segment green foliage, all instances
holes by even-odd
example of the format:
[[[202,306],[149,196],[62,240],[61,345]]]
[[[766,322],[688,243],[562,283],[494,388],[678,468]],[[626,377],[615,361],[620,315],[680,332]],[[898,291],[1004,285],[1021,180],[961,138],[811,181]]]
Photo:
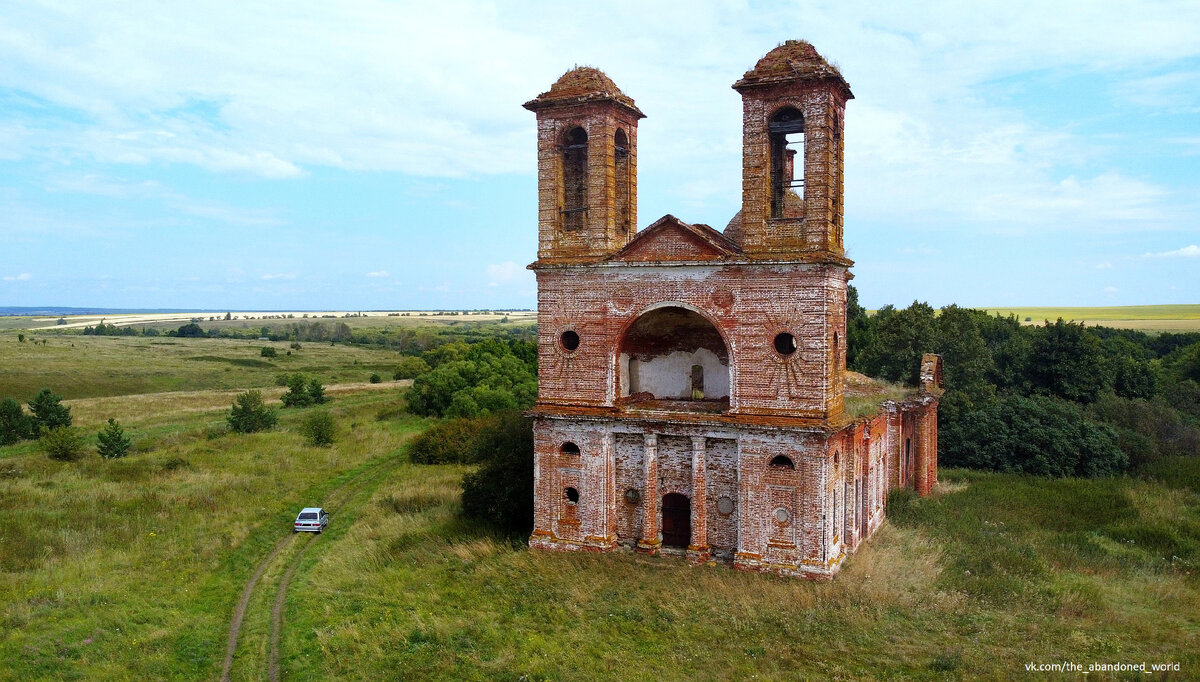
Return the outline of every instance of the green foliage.
[[[377,373],[372,373],[369,378],[369,382],[373,384],[377,384],[382,382],[382,377]]]
[[[193,322],[180,326],[174,335],[178,337],[197,338],[206,336],[204,331],[197,323]]]
[[[1078,402],[1092,402],[1106,386],[1109,378],[1102,348],[1098,339],[1081,324],[1069,323],[1060,318],[1053,324],[1048,323],[1037,329],[1033,337],[1029,367],[1029,379],[1035,392],[1056,396]]]
[[[277,352],[275,348],[269,347],[262,347],[260,353],[261,357],[273,358],[277,357]]]
[[[129,452],[131,445],[130,439],[126,437],[120,424],[113,418],[108,418],[106,428],[97,434],[97,452],[103,459],[116,459],[126,456]]]
[[[33,436],[34,429],[31,418],[25,414],[21,404],[13,398],[4,398],[0,403],[0,445],[10,445]]]
[[[394,380],[412,379],[430,370],[430,366],[425,360],[420,357],[412,356],[403,356],[399,361],[393,376]]]
[[[531,407],[537,395],[536,362],[536,346],[528,342],[489,339],[472,344],[448,344],[426,354],[426,358],[433,369],[417,377],[408,395],[410,410],[419,415],[465,417]]]
[[[950,419],[939,427],[939,464],[1047,476],[1078,476],[1089,477],[1115,475],[1123,472],[1129,460],[1118,446],[1117,434],[1111,426],[1090,421],[1079,405],[1047,396],[1026,397],[1010,394],[973,404],[962,405],[963,397],[948,393],[942,400]]]
[[[42,429],[39,440],[40,446],[50,459],[61,461],[76,461],[82,457],[85,444],[84,438],[78,430],[68,425]]]
[[[878,311],[873,321],[873,333],[868,344],[858,356],[858,364],[867,375],[913,385],[917,384],[922,354],[934,351],[935,343],[935,318],[934,309],[925,303],[914,302],[909,308],[898,310],[886,305]]]
[[[848,367],[858,367],[862,350],[870,345],[874,334],[874,330],[866,311],[859,303],[857,290],[853,285],[849,285],[847,291],[847,322],[846,343],[847,363]]]
[[[72,421],[70,414],[70,408],[61,404],[62,396],[55,394],[48,388],[43,388],[28,405],[32,414],[32,430],[36,433],[44,429],[53,429],[71,426]]]
[[[274,410],[268,409],[263,402],[261,394],[258,390],[251,390],[239,394],[236,398],[227,421],[231,430],[240,433],[251,433],[265,430],[274,427],[278,419],[277,415]]]
[[[24,333],[19,333],[18,335],[18,339],[19,343],[24,343],[26,338]]]
[[[483,460],[486,453],[484,448],[490,434],[499,428],[500,420],[499,415],[491,415],[484,417],[446,419],[431,426],[414,439],[408,450],[410,459],[413,463],[424,464],[472,464]]]
[[[299,350],[303,347],[302,346],[299,342],[292,342],[289,347],[293,350]]]
[[[310,378],[301,373],[297,373],[287,376],[286,383],[288,390],[280,397],[284,407],[305,407],[317,404],[322,404],[328,401],[325,395],[323,386],[317,378]]]
[[[301,423],[300,431],[305,437],[307,442],[313,446],[328,446],[334,442],[336,435],[336,421],[328,411],[319,411],[308,414]]]
[[[1105,393],[1087,407],[1089,417],[1114,426],[1117,430],[1121,446],[1133,466],[1162,457],[1195,455],[1200,454],[1200,429],[1189,423],[1180,413],[1161,399],[1124,398],[1112,393]]]
[[[505,532],[517,535],[527,535],[533,529],[533,445],[532,422],[517,412],[511,411],[498,415],[497,426],[484,435],[482,447],[484,458],[476,471],[465,476],[462,482],[462,506],[464,515],[496,527]]]

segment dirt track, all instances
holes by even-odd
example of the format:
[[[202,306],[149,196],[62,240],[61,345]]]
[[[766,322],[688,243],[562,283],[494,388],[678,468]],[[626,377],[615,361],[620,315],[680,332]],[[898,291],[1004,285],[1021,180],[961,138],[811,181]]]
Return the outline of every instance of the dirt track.
[[[283,535],[258,565],[243,589],[241,597],[232,614],[221,680],[230,682],[243,623],[256,589],[265,573],[287,546],[302,543],[301,548],[287,557],[287,563],[277,586],[270,619],[270,634],[266,667],[269,679],[275,682],[280,679],[279,663],[287,590],[306,550],[321,540],[310,533],[294,534],[287,528],[280,528]],[[336,523],[340,512],[346,510],[359,494],[378,482],[405,459],[399,451],[372,462],[344,483],[327,493],[323,505],[330,513],[330,524]],[[261,671],[263,665],[247,661],[243,666]]]

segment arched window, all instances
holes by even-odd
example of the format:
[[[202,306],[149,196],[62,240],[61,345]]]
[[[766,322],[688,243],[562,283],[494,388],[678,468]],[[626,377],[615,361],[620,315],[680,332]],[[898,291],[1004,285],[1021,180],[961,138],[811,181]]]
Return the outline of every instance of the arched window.
[[[614,158],[615,190],[615,226],[618,232],[628,232],[633,230],[632,217],[631,174],[630,170],[631,164],[629,142],[625,131],[618,128],[615,134]]]
[[[588,135],[582,127],[575,127],[568,131],[564,139],[563,150],[563,229],[569,231],[579,230],[583,228],[587,207],[587,177]]]
[[[796,469],[792,459],[784,455],[776,455],[770,462],[770,466],[789,469]]]
[[[800,217],[794,214],[802,204],[796,199],[803,199],[804,176],[804,123],[802,113],[793,107],[785,107],[773,115],[768,124],[770,151],[771,185],[771,218]],[[795,169],[795,158],[798,153],[800,160],[800,169]],[[789,212],[789,197],[794,208]]]

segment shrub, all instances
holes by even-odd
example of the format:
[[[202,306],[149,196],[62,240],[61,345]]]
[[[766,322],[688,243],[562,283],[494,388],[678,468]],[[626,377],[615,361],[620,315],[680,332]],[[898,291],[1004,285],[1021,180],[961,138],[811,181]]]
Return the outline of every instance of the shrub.
[[[109,459],[121,458],[128,454],[131,444],[130,439],[124,435],[123,430],[115,419],[109,418],[105,429],[97,434],[97,452],[102,458]]]
[[[277,352],[275,348],[269,347],[262,347],[260,353],[261,357],[273,358],[277,357]]]
[[[260,391],[250,390],[238,395],[227,419],[230,429],[240,433],[251,433],[272,428],[277,422],[277,414],[264,405]]]
[[[12,398],[5,398],[0,404],[0,445],[10,445],[32,436],[32,420],[24,411],[20,403]]]
[[[527,535],[533,528],[533,483],[534,465],[532,423],[518,412],[512,411],[498,415],[496,427],[488,431],[482,448],[486,458],[476,471],[465,476],[462,482],[462,508],[465,516],[485,522],[509,534]]]
[[[49,388],[43,388],[29,404],[30,409],[33,414],[33,420],[32,427],[35,432],[39,432],[43,429],[53,429],[71,426],[72,420],[70,413],[70,408],[61,404],[62,396],[53,393]]]
[[[413,463],[426,464],[477,463],[482,460],[484,455],[484,446],[489,434],[499,427],[499,419],[494,416],[485,417],[449,419],[438,423],[427,429],[414,439],[409,449],[409,458]]]
[[[292,342],[289,347],[293,350],[300,350],[302,347],[300,343],[298,342]]]
[[[393,375],[394,380],[413,379],[431,369],[428,363],[420,357],[410,356],[405,356],[400,359]]]
[[[199,325],[194,322],[179,327],[175,335],[179,337],[198,338],[205,336],[203,329]]]
[[[83,456],[84,439],[77,429],[69,426],[62,426],[42,430],[40,438],[40,445],[50,459],[61,461],[74,461]]]
[[[303,421],[300,429],[309,444],[315,446],[328,446],[334,442],[336,434],[336,423],[333,417],[327,412],[321,411],[308,414]]]
[[[382,382],[382,377],[377,373],[372,373],[369,379],[370,383],[375,384]]]

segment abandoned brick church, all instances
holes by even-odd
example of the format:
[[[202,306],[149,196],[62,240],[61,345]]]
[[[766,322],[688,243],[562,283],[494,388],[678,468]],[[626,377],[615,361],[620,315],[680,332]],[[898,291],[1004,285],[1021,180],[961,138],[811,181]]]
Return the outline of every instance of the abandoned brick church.
[[[927,495],[937,476],[936,414],[941,380],[940,357],[927,355],[921,369],[922,389],[904,400],[878,400],[860,417],[847,413],[846,308],[851,265],[843,246],[843,111],[852,94],[845,79],[806,42],[790,41],[769,52],[733,86],[743,100],[742,208],[722,232],[668,215],[636,231],[637,105],[599,70],[583,67],[567,72],[549,90],[524,105],[538,116],[538,258],[532,265],[538,284],[539,394],[534,416],[535,462],[535,527],[529,543],[536,549],[609,551],[624,547],[641,552],[686,554],[692,561],[725,560],[739,568],[815,578],[833,577],[843,562],[882,522],[887,491],[905,485]]]

